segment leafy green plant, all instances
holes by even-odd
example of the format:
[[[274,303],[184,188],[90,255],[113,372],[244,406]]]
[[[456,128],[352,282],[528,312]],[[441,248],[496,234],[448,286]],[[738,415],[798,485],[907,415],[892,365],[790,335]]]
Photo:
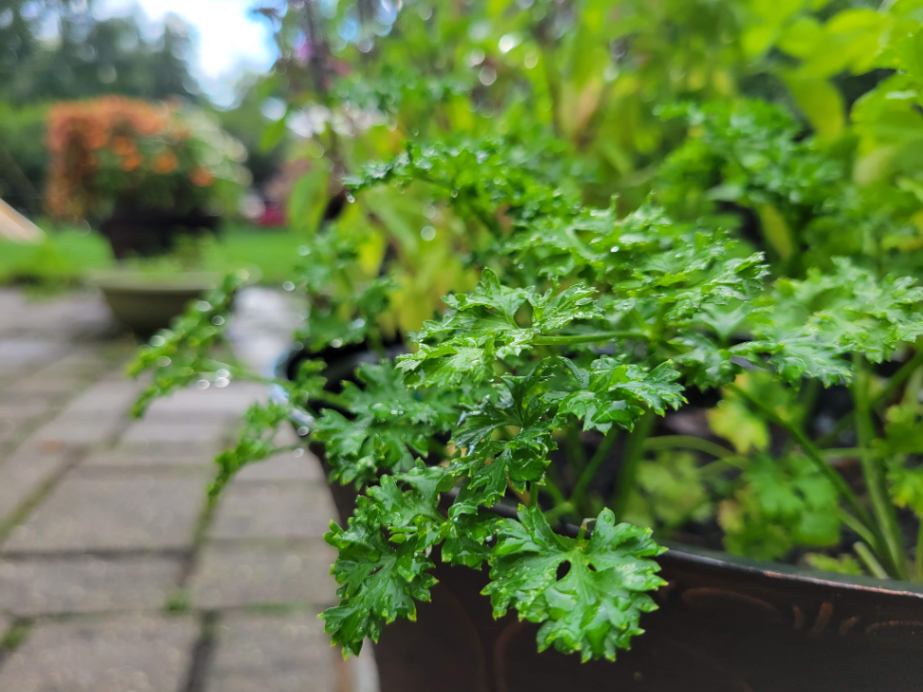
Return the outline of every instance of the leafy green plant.
[[[304,292],[311,307],[295,338],[305,355],[288,378],[266,378],[286,395],[249,411],[238,444],[221,455],[215,493],[243,466],[278,452],[276,430],[292,421],[322,450],[332,480],[353,486],[359,494],[353,516],[331,529],[339,603],[323,615],[332,640],[353,654],[396,618],[415,618],[418,603],[429,600],[438,563],[487,571],[484,592],[498,617],[510,612],[538,626],[538,648],[612,660],[642,631],[643,614],[653,609],[663,539],[678,538],[757,558],[784,559],[851,574],[923,580],[920,388],[923,384],[923,286],[905,273],[917,260],[897,261],[895,237],[912,232],[918,202],[907,184],[873,214],[880,188],[853,179],[861,135],[847,119],[820,127],[792,70],[794,31],[817,25],[836,35],[850,19],[874,16],[898,31],[905,8],[843,9],[840,3],[792,3],[792,9],[741,1],[715,22],[715,3],[616,3],[581,2],[572,14],[549,2],[516,15],[503,2],[460,13],[440,5],[408,8],[332,45],[319,17],[283,17],[282,39],[306,29],[313,37],[308,90],[334,115],[359,104],[383,119],[345,132],[330,119],[321,136],[329,156],[306,180],[299,208],[312,235],[290,289]],[[134,371],[153,370],[153,385],[138,404],[197,379],[249,376],[215,354],[235,286],[230,283],[141,351]],[[685,130],[674,120],[635,123],[634,117],[684,100],[689,132],[665,161],[662,155]],[[769,102],[712,97],[758,92],[764,97],[792,92],[809,125]],[[333,80],[329,66],[335,55],[349,65],[366,62],[368,79]],[[688,40],[675,47],[654,29],[679,30],[673,13],[690,21]],[[422,74],[412,61],[417,46],[432,52],[433,73]],[[353,27],[352,5],[342,4],[326,22]],[[361,366],[342,357],[350,344],[365,351]],[[606,141],[618,123],[632,149],[617,151],[622,135]],[[526,112],[510,95],[528,95],[535,112]],[[693,71],[667,70],[671,54]],[[423,309],[411,312],[407,296],[416,294]],[[849,69],[877,66],[853,56]],[[433,115],[415,136],[413,119]],[[545,75],[531,74],[532,54]]]

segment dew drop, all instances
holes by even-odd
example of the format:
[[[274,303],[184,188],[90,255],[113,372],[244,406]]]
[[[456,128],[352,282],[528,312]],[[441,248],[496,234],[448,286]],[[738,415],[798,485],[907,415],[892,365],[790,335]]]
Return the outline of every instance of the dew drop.
[[[330,345],[334,348],[339,348],[343,346],[343,340],[338,338],[337,339],[333,339],[330,343]]]
[[[289,281],[285,281],[282,285],[283,290],[287,292],[291,292],[295,290],[295,285],[293,282]]]
[[[420,234],[421,238],[426,241],[430,241],[434,239],[436,235],[436,229],[430,225],[426,225],[421,229]]]
[[[217,315],[212,317],[211,321],[214,326],[220,326],[224,325],[226,321],[224,317],[219,315]]]
[[[610,253],[616,253],[620,251],[620,246],[616,245],[615,245],[610,248]]]
[[[479,49],[475,49],[468,55],[467,62],[470,67],[475,67],[483,63],[486,57],[485,52]]]
[[[196,383],[196,387],[201,390],[205,390],[209,389],[211,385],[209,381],[205,379],[199,379]]]
[[[200,300],[196,302],[195,307],[198,311],[203,312],[207,312],[213,308],[210,302],[204,300]]]
[[[308,426],[299,426],[296,431],[299,436],[305,436],[309,434],[310,430]]]
[[[500,38],[498,43],[499,49],[504,54],[515,48],[518,43],[518,40],[514,34],[506,34]]]

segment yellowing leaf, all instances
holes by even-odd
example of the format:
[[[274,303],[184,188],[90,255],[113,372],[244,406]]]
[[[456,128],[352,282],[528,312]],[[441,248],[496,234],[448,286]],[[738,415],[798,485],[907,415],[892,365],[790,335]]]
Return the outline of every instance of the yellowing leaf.
[[[834,139],[843,133],[845,122],[845,105],[841,93],[828,80],[820,78],[802,78],[793,72],[785,77],[785,82],[799,108],[805,116],[820,140]]]
[[[785,219],[775,206],[771,204],[763,204],[758,206],[756,210],[759,217],[764,237],[781,259],[786,260],[796,251],[795,242],[790,229]]]
[[[754,414],[739,399],[723,399],[716,407],[708,411],[707,418],[712,431],[716,434],[728,440],[738,452],[746,453],[752,450],[762,450],[767,448],[769,443],[769,431],[766,422]]]

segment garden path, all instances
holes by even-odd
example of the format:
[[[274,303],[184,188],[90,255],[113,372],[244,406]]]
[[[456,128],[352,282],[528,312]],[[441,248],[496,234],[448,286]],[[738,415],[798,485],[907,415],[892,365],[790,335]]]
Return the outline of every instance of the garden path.
[[[316,613],[334,599],[328,569],[332,554],[321,538],[334,512],[316,461],[308,455],[280,457],[249,468],[236,479],[213,509],[206,507],[206,492],[212,455],[233,435],[238,414],[263,391],[247,385],[182,392],[154,405],[145,420],[133,421],[127,411],[140,386],[121,375],[135,345],[129,338],[116,335],[97,296],[79,293],[33,302],[17,291],[1,290],[0,301],[0,690],[11,692],[368,692],[374,688],[374,673],[367,657],[346,664],[326,640]],[[233,332],[240,353],[259,367],[284,346],[289,325],[283,297],[255,289],[244,295]]]

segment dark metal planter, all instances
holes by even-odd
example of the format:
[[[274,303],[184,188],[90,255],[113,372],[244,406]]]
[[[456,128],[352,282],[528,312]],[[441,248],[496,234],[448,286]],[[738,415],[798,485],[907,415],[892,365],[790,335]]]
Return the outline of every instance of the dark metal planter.
[[[431,603],[419,605],[416,623],[400,621],[386,627],[374,650],[382,692],[626,692],[917,692],[923,689],[923,589],[906,583],[842,577],[772,563],[754,562],[675,544],[659,560],[668,584],[656,594],[661,609],[641,619],[647,633],[636,639],[631,651],[621,653],[616,662],[579,663],[579,657],[535,650],[536,627],[510,616],[494,621],[487,598],[480,594],[487,576],[477,571],[437,564]],[[350,488],[331,487],[341,517],[345,522],[356,496]],[[322,450],[312,447],[323,463]]]

